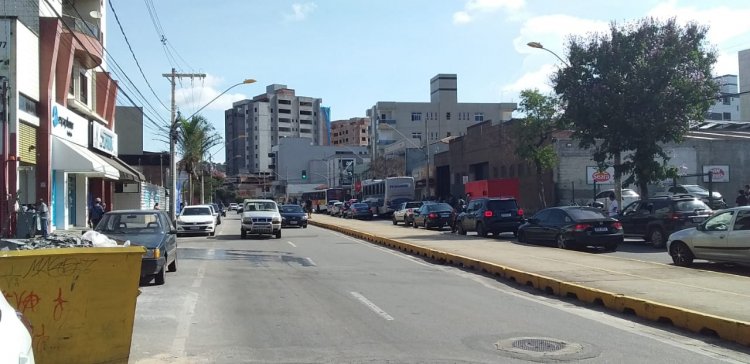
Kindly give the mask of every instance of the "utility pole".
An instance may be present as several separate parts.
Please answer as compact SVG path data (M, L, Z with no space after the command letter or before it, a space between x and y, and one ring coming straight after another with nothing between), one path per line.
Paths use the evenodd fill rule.
M175 68L172 68L171 73L161 75L168 78L171 84L171 109L169 134L170 138L170 201L169 212L171 220L174 222L176 218L177 202L176 190L177 178L177 166L175 146L177 135L177 120L175 117L176 113L175 90L177 78L205 78L207 74L181 73L176 73Z

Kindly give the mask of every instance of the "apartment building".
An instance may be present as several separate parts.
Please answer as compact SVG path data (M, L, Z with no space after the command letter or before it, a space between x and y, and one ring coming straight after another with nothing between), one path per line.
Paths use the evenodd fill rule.
M710 120L729 121L736 121L740 120L740 97L738 94L738 76L728 74L713 78L713 80L718 83L720 88L719 90L721 97L711 106L707 112L706 118Z
M321 115L321 99L296 95L294 90L280 84L268 85L265 93L254 97L252 100L243 100L233 103L233 108L225 111L225 130L227 175L273 173L273 161L269 154L282 138L307 138L312 140L314 145L322 145L327 139L326 123Z
M357 117L346 120L339 120L331 122L330 130L331 138L331 145L365 146L369 146L369 136L370 118L365 118Z

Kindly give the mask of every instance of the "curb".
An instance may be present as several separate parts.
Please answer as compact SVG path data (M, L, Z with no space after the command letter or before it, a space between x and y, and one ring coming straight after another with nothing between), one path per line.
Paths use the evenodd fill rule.
M602 306L621 313L633 314L642 318L663 323L670 323L676 327L702 334L715 335L724 340L750 346L750 323L704 313L684 308L597 289L494 263L484 261L413 244L331 224L311 220L308 224L336 231L363 240L407 253L424 257L443 263L479 271L509 280L525 286L533 287L548 294L568 298L573 298L586 303Z

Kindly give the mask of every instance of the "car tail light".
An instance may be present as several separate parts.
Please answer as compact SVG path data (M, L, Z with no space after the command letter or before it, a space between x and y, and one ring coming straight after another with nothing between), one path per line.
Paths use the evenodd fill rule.
M618 221L612 223L612 227L618 230L622 230L622 224Z
M523 216L524 214L524 210L519 208L517 211L517 215L519 216Z
M436 213L430 213L428 216L428 218L434 219L438 217Z
M591 227L591 225L587 224L576 224L574 228L574 230L578 232L582 232Z
M670 215L670 219L674 220L678 220L682 218L682 214L680 213L675 212Z
M485 211L484 213L484 217L488 217L488 218L493 216L493 212L488 210L489 211Z

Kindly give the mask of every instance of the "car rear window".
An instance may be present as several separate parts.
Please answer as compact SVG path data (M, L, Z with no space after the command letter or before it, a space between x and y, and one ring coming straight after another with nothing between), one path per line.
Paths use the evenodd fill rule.
M206 207L187 207L183 209L182 215L188 216L201 215L210 215L212 214L210 208Z
M351 206L354 208L369 208L369 205L365 203L355 203Z
M449 204L443 203L437 203L433 204L429 204L428 206L428 210L431 211L447 211L452 210L452 208Z
M601 219L606 217L602 211L598 209L591 209L588 208L584 209L570 209L566 211L576 220L584 220Z
M504 211L515 210L517 209L517 205L515 200L489 200L487 204L487 209L493 211Z
M423 203L421 202L407 202L405 208L417 208L421 207Z
M700 200L691 200L677 201L675 204L675 211L686 211L691 212L697 210L711 210L705 203Z
M301 206L296 205L293 205L289 206L281 206L281 212L288 213L302 213L303 211Z

